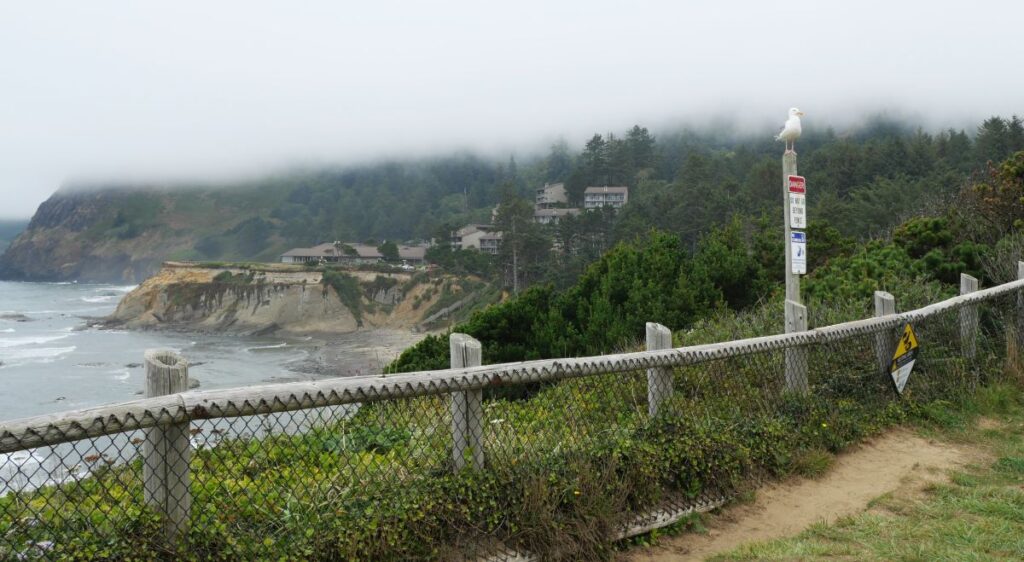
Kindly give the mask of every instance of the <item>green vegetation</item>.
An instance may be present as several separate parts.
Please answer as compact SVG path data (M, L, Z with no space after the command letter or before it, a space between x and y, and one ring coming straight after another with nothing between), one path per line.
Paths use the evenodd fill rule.
M277 558L401 560L447 556L496 539L550 559L611 557L613 531L635 514L667 500L741 495L760 479L821 472L832 454L888 426L914 419L956 424L957 412L987 395L973 393L980 383L991 384L1006 380L1006 341L980 341L978 364L966 365L957 348L958 326L955 312L929 325L929 359L916 368L907 399L894 400L887 380L877 375L871 340L854 338L818 351L811 395L777 394L770 363L780 354L752 354L744 358L675 369L676 394L662 405L668 414L648 417L645 372L587 377L536 387L512 400L492 391L485 405L488 470L453 473L447 425L449 404L443 396L366 404L349 419L335 420L305 434L226 439L215 448L198 449L193 463L194 521L185 549L173 555L185 559ZM779 234L766 221L732 219L692 240L678 233L684 222L650 232L650 215L640 237L628 236L566 288L539 281L516 297L480 312L458 328L483 341L485 363L633 348L647 320L675 328L677 341L693 343L762 335L778 317ZM988 259L1023 247L1013 229L1019 225L1024 156L1016 155L961 195L957 207L987 209L982 222L961 221L954 212L905 222L894 239L857 246L827 224L815 225L827 242L808 285L813 298L830 304L814 313L831 320L864 316L864 275L885 270L879 285L897 295L902 308L946 290L949 275L980 265L985 275L998 278ZM83 481L0 498L0 527L17 529L14 541L54 540L53 557L71 559L145 559L158 557L157 529L141 504L140 467L138 463L102 469ZM395 365L401 370L448 367L448 342L434 335L402 355ZM360 319L362 291L355 277L327 268L323 280ZM689 213L684 199L657 207L682 217ZM715 161L688 158L687 175ZM999 322L997 306L983 315L986 326ZM847 273L842 261L861 263L861 275ZM730 196L715 204L740 206L744 200ZM1017 454L1008 456L1003 471L1016 466ZM858 150L855 142L835 141L847 150ZM529 239L514 247L529 255ZM873 269L890 262L908 267ZM625 221L633 211L626 210L615 221Z
M141 249L150 263L165 259L274 261L285 249L336 240L435 240L440 244L429 257L452 273L479 275L510 289L550 284L560 291L571 287L588 266L616 244L631 241L653 228L674 234L691 250L710 232L738 216L742 223L780 216L778 145L765 138L668 130L656 135L637 125L621 134L596 135L579 148L556 142L548 154L500 163L464 155L283 174L245 183L134 190L119 185L86 197L73 190L59 193L40 208L37 228L67 226L84 245L87 254L107 241L130 243L136 256ZM800 142L801 164L812 190L810 215L842 236L860 239L878 235L930 208L940 207L989 162L998 162L1024 147L1020 118L990 118L972 134L950 130L931 135L909 124L878 118L839 133L827 128L808 128ZM532 222L533 190L547 182L565 182L572 206L579 206L582 189L588 185L627 185L630 189L629 202L621 212L589 212L543 228ZM506 242L497 258L478 252L447 252L451 230L468 223L490 223L494 206ZM5 276L38 275L39 251L26 247L0 264ZM953 266L974 255L973 248L953 246L934 259L949 259Z
M876 375L871 339L853 339L829 349L829 367L815 373L811 395L776 394L764 363L768 355L755 354L746 359L675 369L675 386L684 389L662 405L667 415L647 416L645 372L567 380L538 389L529 400L490 399L485 405L484 437L489 457L487 470L452 473L447 422L448 402L444 396L365 404L350 419L337 419L304 434L225 439L213 448L198 448L193 463L194 522L186 548L174 555L182 559L271 558L401 560L438 557L497 539L552 559L606 559L614 555L613 530L631 516L667 499L743 495L752 483L793 473L814 474L822 471L830 455L893 424L914 420L955 422L957 409L970 402L975 372L958 359L956 313L929 327L929 358L916 369L908 399L894 401L887 381ZM53 540L55 559L152 559L160 552L159 529L142 506L139 462L97 470L92 479L0 498L0 527L14 525L16 541ZM710 322L685 337L704 340L739 328L738 337L757 335L764 325L749 316ZM1003 341L981 345L980 381L1004 381ZM840 314L853 314L861 302L842 302ZM761 318L774 311L758 306Z
M321 283L324 289L324 295L327 295L328 288L332 288L342 303L352 314L356 321L358 326L362 326L362 315L363 311L362 296L362 291L358 279L343 272L333 269L324 269Z
M376 294L382 291L387 291L393 288L399 284L398 278L388 277L377 275L372 282L363 285L364 293L367 299L372 300Z
M587 268L572 287L560 292L551 285L533 286L515 298L474 314L468 321L452 328L483 341L485 363L605 353L629 345L643 333L644 322L657 322L679 331L724 309L742 311L764 300L779 299L782 269L781 232L768 217L746 225L736 218L703 237L691 255L676 235L656 231L618 245ZM897 227L891 240L873 240L859 246L823 222L812 223L808 230L815 258L803 288L811 302L860 301L865 308L845 318L829 318L832 322L864 316L874 290L888 290L900 298L901 308L925 286L927 295L954 295L961 273L970 273L990 285L998 276L985 270L986 264L1012 261L1010 256L989 260L998 247L1003 254L1021 246L1013 243L1024 211L1024 151L993 168L984 181L966 187L956 194L947 210L935 216L916 217ZM435 334L404 353L391 367L398 372L443 368L448 356L445 336Z
M393 241L386 241L378 246L377 249L386 261L394 262L399 260L399 252L397 244Z
M1021 537L1024 532L1024 490L1024 407L1020 387L996 385L980 390L975 397L936 409L936 416L923 415L917 422L931 437L954 443L967 443L985 451L973 463L952 473L951 482L927 485L922 495L884 495L872 502L870 511L844 518L832 524L818 524L794 537L749 545L713 558L718 561L851 559L860 560L1005 560L1021 558Z
M251 283L254 279L255 275L252 271L245 273L232 274L232 271L222 271L212 278L214 283L223 284L227 284L246 285Z

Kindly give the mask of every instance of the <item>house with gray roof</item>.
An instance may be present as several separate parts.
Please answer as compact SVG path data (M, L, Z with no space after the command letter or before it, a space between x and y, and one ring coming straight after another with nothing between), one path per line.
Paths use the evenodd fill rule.
M584 208L589 210L604 207L611 207L618 209L624 206L628 200L628 187L623 186L617 187L601 186L603 187L587 187L584 192Z

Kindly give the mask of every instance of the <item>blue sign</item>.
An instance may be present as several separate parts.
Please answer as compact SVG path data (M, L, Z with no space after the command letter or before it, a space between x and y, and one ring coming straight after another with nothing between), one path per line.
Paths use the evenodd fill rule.
M802 275L806 273L806 266L807 262L806 251L806 236L804 232L791 232L791 270L792 274Z

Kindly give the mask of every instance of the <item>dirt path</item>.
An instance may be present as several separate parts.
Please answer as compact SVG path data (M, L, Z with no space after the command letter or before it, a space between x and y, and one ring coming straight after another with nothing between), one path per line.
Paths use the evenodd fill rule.
M798 478L779 484L758 489L755 503L729 508L709 521L707 534L688 533L678 537L663 539L659 546L630 555L626 559L635 562L672 562L698 560L730 550L745 543L793 535L820 521L832 522L841 517L864 511L871 500L888 492L917 494L927 482L946 479L945 471L972 460L972 451L951 444L931 442L905 430L896 430L879 437L837 457L835 463L825 476L817 480Z

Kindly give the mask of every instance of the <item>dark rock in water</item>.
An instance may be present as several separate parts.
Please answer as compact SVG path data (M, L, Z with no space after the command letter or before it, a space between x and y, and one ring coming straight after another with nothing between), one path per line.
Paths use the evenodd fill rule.
M0 314L0 320L5 320L19 322L27 322L32 320L23 314L15 313L9 313L7 314Z
M125 365L126 368L132 369L137 368L141 368L143 365L140 363L130 363Z
M188 388L189 390L199 388L201 384L200 380L198 379L193 378L189 378L188 384Z
M201 366L202 365L206 364L207 362L202 361L198 361L196 362L190 362L188 363L189 367Z
M66 400L66 397L62 396L55 398L54 402L58 402L61 401Z
M275 323L271 323L271 324L261 329L255 331L250 335L256 336L260 336L271 335L275 332L281 328Z

